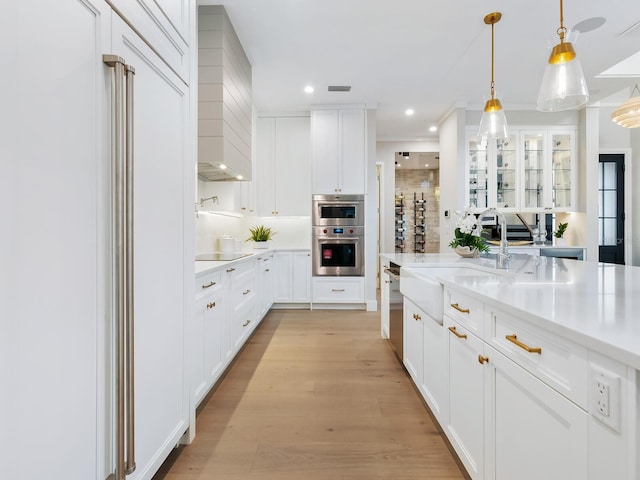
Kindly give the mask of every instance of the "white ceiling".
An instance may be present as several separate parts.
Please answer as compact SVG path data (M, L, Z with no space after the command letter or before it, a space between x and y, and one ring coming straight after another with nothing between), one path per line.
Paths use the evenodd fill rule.
M253 101L259 113L308 110L312 104L366 104L377 109L377 140L425 139L434 137L427 127L439 123L454 106L480 109L490 94L491 27L483 23L484 16L493 11L502 11L502 19L495 27L495 72L496 92L508 116L509 110L533 109L550 47L559 40L556 33L559 23L559 0L456 0L212 0L200 0L200 4L224 4L253 68ZM581 33L574 45L583 67L593 103L630 88L640 75L640 56L613 72L625 74L621 77L597 78L601 73L640 51L640 2L636 0L564 0L565 26L571 28L576 24L596 25L601 22L588 20L601 17L607 20L599 28ZM327 92L327 85L352 85L352 92ZM305 85L313 85L316 91L310 95L303 92ZM416 110L412 118L404 115L407 107Z

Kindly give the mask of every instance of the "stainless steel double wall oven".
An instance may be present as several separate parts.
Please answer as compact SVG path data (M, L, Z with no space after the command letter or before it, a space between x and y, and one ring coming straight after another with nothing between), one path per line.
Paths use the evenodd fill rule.
M364 276L364 236L365 232L364 219L364 195L313 195L312 228L312 267L314 276Z

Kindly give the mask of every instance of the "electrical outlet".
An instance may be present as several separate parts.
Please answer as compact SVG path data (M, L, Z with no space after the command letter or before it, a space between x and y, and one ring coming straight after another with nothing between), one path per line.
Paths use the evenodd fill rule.
M620 376L602 368L596 366L591 364L591 390L590 394L591 400L591 415L616 431L620 432L620 412L621 408L620 387Z
M607 417L610 416L610 404L609 400L610 390L609 384L599 378L595 378L595 390L594 394L595 406L598 412L602 415Z

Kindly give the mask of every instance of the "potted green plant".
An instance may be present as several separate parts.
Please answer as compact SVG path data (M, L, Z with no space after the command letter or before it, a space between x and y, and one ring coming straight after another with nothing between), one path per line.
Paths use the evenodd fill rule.
M555 240L556 245L561 246L567 245L566 244L566 240L563 236L568 226L568 223L559 223L556 230L553 233Z
M263 225L258 225L260 226L255 226L249 229L251 236L245 241L252 241L255 243L254 248L261 249L269 247L269 242L272 238L275 233L271 228Z

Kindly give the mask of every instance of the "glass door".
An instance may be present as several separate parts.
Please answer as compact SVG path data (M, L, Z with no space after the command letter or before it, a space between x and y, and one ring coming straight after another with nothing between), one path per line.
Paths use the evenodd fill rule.
M517 208L516 191L516 169L517 163L516 158L516 143L513 137L503 140L496 141L496 193L495 206L498 208Z
M479 208L487 208L489 204L488 201L488 168L487 145L480 142L479 140L473 138L468 141L469 150L468 167L468 206Z
M523 201L522 205L524 209L541 209L545 207L545 202L544 198L545 190L544 169L545 147L545 136L541 133L524 133L523 138Z
M572 207L572 185L571 181L572 175L573 159L572 151L573 147L572 136L570 133L551 133L551 140L552 170L551 174L552 202L553 209L567 209Z

